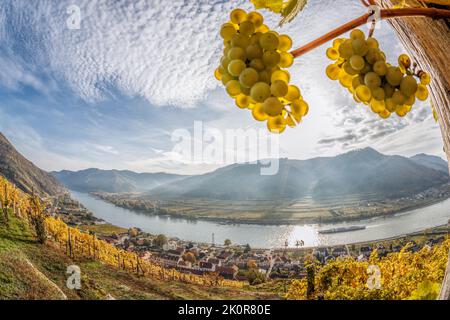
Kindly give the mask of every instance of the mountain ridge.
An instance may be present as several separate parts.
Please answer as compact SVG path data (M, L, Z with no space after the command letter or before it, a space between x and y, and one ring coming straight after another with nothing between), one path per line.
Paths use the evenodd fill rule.
M30 193L33 191L42 196L56 196L66 192L65 188L63 186L54 176L39 168L17 151L7 138L0 132L0 174L13 183L19 188L25 192Z
M350 194L373 193L385 196L394 196L419 192L429 188L447 183L449 179L448 173L422 165L406 157L384 155L371 148L356 150L333 157L321 157L304 160L298 160L280 159L280 168L278 174L273 176L260 176L259 171L262 164L239 164L217 169L216 171L198 176L189 177L180 181L176 184L166 184L151 190L148 196L163 197L213 198L225 200L269 199L290 198L340 196Z
M156 173L138 173L128 170L105 170L93 168L77 171L63 170L56 172L51 172L51 174L64 184L68 188L76 191L91 192L140 192L149 190L162 184L174 181L183 178L184 176L160 172Z

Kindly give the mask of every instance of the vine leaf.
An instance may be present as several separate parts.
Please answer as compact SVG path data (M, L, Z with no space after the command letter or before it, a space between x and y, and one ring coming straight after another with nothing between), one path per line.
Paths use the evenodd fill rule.
M283 9L282 14L283 18L278 25L282 26L283 24L291 22L299 13L303 10L307 3L307 0L290 0L286 7Z
M249 0L255 7L255 9L267 9L282 16L282 19L279 24L280 26L286 23L290 22L297 16L299 12L303 10L306 5L308 0L287 0L289 1L281 0Z

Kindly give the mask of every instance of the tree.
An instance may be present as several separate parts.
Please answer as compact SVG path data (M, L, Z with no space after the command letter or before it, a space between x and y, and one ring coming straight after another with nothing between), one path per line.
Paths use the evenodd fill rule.
M39 243L43 244L46 242L47 236L45 225L46 216L44 212L44 208L39 197L33 193L30 197L30 204L31 204L29 209L28 216L30 220L31 225L34 227L38 241Z
M226 239L224 242L225 247L226 246L230 246L232 243L230 239Z
M196 258L194 254L192 252L188 252L183 256L183 260L189 262L193 264L196 262Z
M166 236L162 234L159 234L154 240L154 242L153 242L156 247L160 247L161 248L166 244L168 243L168 240Z
M250 285L258 285L265 282L265 275L257 270L255 269L251 269L246 273L246 277L249 282Z
M137 229L135 228L130 228L128 231L129 236L135 238L133 237L137 237L139 233Z
M247 261L247 266L249 269L253 269L257 268L257 262L254 260L251 259Z
M250 252L251 250L251 248L249 244L246 244L244 251L246 253Z

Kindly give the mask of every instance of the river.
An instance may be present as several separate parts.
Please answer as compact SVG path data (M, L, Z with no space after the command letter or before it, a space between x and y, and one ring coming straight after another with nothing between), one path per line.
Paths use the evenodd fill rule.
M147 214L118 207L87 194L71 191L71 194L96 216L114 225L127 228L136 227L153 234L164 234L168 236L190 241L211 243L213 232L215 243L223 243L225 239L229 239L236 244L248 244L253 247L264 248L284 247L286 239L290 247L294 247L298 240L303 240L307 247L327 245L336 245L375 240L402 235L445 224L450 220L450 198L436 204L383 218L376 218L345 223L324 224L282 225L232 224L224 224L208 221L192 220ZM319 234L317 230L349 226L366 226L366 230L329 234Z

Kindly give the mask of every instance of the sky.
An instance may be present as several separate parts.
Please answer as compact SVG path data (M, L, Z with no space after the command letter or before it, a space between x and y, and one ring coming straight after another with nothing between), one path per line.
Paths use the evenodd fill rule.
M254 121L250 113L237 108L220 83L214 79L213 73L219 62L223 44L218 33L221 24L227 21L229 12L236 7L252 10L250 1L190 0L158 1L47 0L3 0L0 9L0 129L22 154L45 170L78 170L93 167L105 169L125 169L143 172L202 173L226 164L194 163L174 152L173 134L179 130L193 131L195 121L225 134L226 130L251 128L265 130L265 124ZM310 106L310 112L297 128L288 130L279 137L280 156L296 159L305 159L318 156L331 156L359 148L372 147L384 153L411 156L421 152L444 157L440 131L431 114L429 102L417 104L405 119L394 116L387 120L380 119L364 106L356 104L346 90L325 77L325 67L331 62L324 56L329 43L297 59L290 69L291 81L300 87L303 96ZM293 22L277 28L278 16L263 10L267 25L277 31L291 36L296 48L367 11L358 0L311 0L305 9ZM390 61L396 62L398 55L405 52L391 28L383 22L375 34ZM79 29L76 20L78 12L79 7Z

